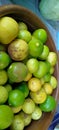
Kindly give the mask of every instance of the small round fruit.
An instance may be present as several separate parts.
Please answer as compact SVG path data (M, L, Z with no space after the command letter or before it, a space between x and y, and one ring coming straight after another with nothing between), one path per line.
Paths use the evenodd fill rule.
M0 70L0 85L4 85L6 83L8 79L7 72L4 70Z
M35 106L35 108L32 114L33 115L31 115L33 120L39 120L42 116L42 110L37 106Z
M39 91L35 92L30 92L30 96L36 104L40 104L44 102L45 102L45 101L47 97L47 95L44 89L42 87Z
M51 77L51 75L52 74L48 73L43 77L44 81L45 82L49 82Z
M2 51L0 51L0 69L4 69L9 65L11 61L10 57L6 52Z
M6 102L8 98L8 92L6 88L2 86L0 86L0 104L2 104Z
M34 111L35 105L34 101L32 99L28 98L26 99L25 100L25 101L22 107L22 109L26 114L30 114Z
M19 29L18 22L17 24L16 20L11 17L5 16L1 18L0 19L0 42L4 44L8 44L17 37Z
M50 81L50 83L53 89L55 89L57 86L57 79L53 76L51 76Z
M10 130L23 130L24 128L24 121L20 115L18 114L19 115L15 115L12 123L10 127Z
M32 75L33 74L28 71L28 73L24 80L25 81L29 81L31 79Z
M12 111L10 107L7 105L0 105L0 129L4 129L8 128L11 124L13 120L14 116Z
M43 87L48 95L51 94L52 94L53 90L52 85L51 87L50 83L45 83L43 86Z
M33 36L38 39L42 41L42 43L45 43L47 39L47 33L45 29L37 29L33 32Z
M56 102L54 97L50 95L48 95L46 101L44 103L40 104L40 106L38 107L40 107L42 111L46 112L50 112L54 110L56 107Z
M14 107L15 107L23 105L25 99L24 94L19 90L17 89L13 89L15 90L10 91L8 99L9 106L10 105Z
M27 83L23 81L24 82L22 82L17 86L17 90L18 89L24 93L25 98L28 96L29 92L28 84Z
M7 72L8 74L9 80L13 82L20 82L24 80L27 75L28 71L26 65L24 63L20 62L13 62L9 67Z
M49 55L49 50L48 46L44 45L43 48L43 50L40 56L39 55L39 59L44 60L46 60L48 55Z
M25 59L28 55L28 45L24 40L20 39L17 39L13 41L9 44L8 48L8 52L11 58L16 61L21 61Z
M37 71L39 67L39 63L37 59L33 58L32 58L28 60L27 63L27 67L29 71L29 72L33 73Z
M20 30L19 29L18 38L21 39L22 39L28 43L31 39L31 33L27 30L22 30L24 29Z
M12 86L10 84L6 84L3 86L7 89L8 93L12 90Z
M43 61L39 61L39 66L38 70L34 73L33 74L35 77L40 78L41 78L45 75L46 75L49 70L49 64L47 62Z
M27 25L23 22L19 22L18 25L19 23L19 30L28 30L28 29Z
M29 49L29 53L31 56L36 58L39 57L43 50L43 45L41 41L36 39L37 40L33 39L29 41L31 42L28 43Z
M29 90L33 91L31 92L36 92L41 89L41 81L37 78L34 77L32 78L28 81L28 86Z
M51 66L49 73L52 74L53 74L55 69L54 66Z
M31 119L31 114L27 114L22 111L18 114L23 118L24 122L24 126L28 126L31 122L32 118Z
M20 112L22 108L22 106L12 107L11 105L11 108L14 114Z
M54 52L49 52L49 54L47 58L47 61L50 62L51 66L55 66L57 62L57 54Z

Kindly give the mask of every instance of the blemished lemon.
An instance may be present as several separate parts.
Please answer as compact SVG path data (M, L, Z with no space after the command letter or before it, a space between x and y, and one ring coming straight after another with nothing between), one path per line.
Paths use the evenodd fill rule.
M24 122L24 126L28 126L31 122L32 121L31 114L26 114L25 112L21 111L20 110L19 115L23 118Z
M28 72L27 76L25 77L24 81L29 81L31 79L32 75L32 73Z
M16 61L21 61L25 59L26 58L27 58L29 50L28 52L28 46L27 42L21 39L16 39L10 43L8 47L8 52L11 58L12 59Z
M42 87L39 91L35 92L32 92L31 90L30 95L31 97L36 104L40 104L44 102L45 102L45 101L47 97L47 95L44 89Z
M32 78L28 81L28 86L29 90L32 90L30 91L35 92L41 89L41 81L37 78L34 77Z
M43 86L43 87L45 90L47 94L52 94L53 90L53 89L50 83L45 83Z
M32 114L33 115L31 115L33 120L39 120L42 116L42 110L36 105L34 110Z
M14 116L14 119L10 127L10 130L23 130L24 128L24 121L22 117L18 114Z

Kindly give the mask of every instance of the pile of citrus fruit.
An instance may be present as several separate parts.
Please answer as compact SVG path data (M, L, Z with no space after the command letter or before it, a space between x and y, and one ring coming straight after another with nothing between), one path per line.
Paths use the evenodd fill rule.
M48 36L46 30L42 28L39 28L35 30L32 32L29 31L28 27L23 21L19 22L17 22L14 18L6 16L1 18L0 19L0 130L3 130L7 128L10 128L10 130L22 130L31 123L32 120L38 120L42 117L42 113L45 112L50 112L55 109L56 105L56 103L55 99L52 95L54 90L57 86L57 80L55 76L54 75L55 66L57 62L57 54L49 49L49 48L46 44L47 38Z

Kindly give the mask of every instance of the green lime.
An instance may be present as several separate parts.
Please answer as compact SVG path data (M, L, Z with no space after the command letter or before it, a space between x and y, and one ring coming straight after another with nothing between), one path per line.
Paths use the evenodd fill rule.
M7 67L11 61L10 57L9 56L6 52L2 51L0 51L0 69L3 69Z
M50 62L46 61L45 61L47 69L47 72L51 73L50 72L51 66Z
M34 31L33 34L34 37L42 41L42 43L45 43L47 39L47 33L45 29L38 29Z
M9 81L14 82L20 82L24 80L27 75L28 71L26 65L24 63L20 62L13 62L9 67L7 73L8 73Z
M30 98L27 98L27 100L26 98L22 107L22 109L26 114L30 114L34 111L35 105L34 101Z
M27 30L19 30L18 37L19 38L25 40L27 42L29 42L31 39L31 33Z
M17 85L17 89L18 89L24 93L25 99L27 97L29 93L29 89L27 83L23 81L23 82L20 83L18 87Z
M9 105L14 106L12 107L16 107L22 105L23 105L25 98L23 92L19 91L21 90L15 89L13 90L11 90L9 94L8 101Z
M33 40L30 40L29 44L28 42L29 48L29 53L32 57L36 57L36 58L40 56L43 50L43 43L41 41L34 38L31 39Z
M44 45L43 48L43 50L40 56L39 55L39 59L44 60L46 60L48 55L49 55L49 50L48 46Z
M8 79L7 72L4 70L0 70L0 85L4 85L6 83Z
M44 78L44 82L49 82L51 78L51 74L50 73L46 73L48 74L44 75L43 80Z
M28 30L28 29L27 25L23 22L19 22L18 25L19 23L19 29L22 30Z
M33 73L37 71L39 67L39 63L37 59L33 58L32 58L27 61L27 65L29 72Z
M39 61L39 66L38 70L34 73L33 74L35 77L40 78L41 78L45 75L46 75L49 70L49 64L47 62L43 61Z
M8 92L6 88L2 86L0 86L0 104L2 104L6 102L8 98Z
M13 113L11 109L8 105L0 105L0 129L4 129L8 128L11 124L13 120L13 116L14 118Z
M40 104L40 107L42 111L47 112L53 111L56 107L56 102L54 97L50 95L48 95L46 101L44 103Z

